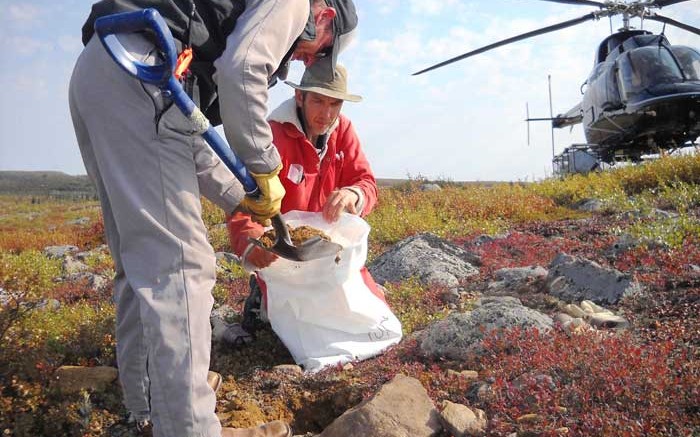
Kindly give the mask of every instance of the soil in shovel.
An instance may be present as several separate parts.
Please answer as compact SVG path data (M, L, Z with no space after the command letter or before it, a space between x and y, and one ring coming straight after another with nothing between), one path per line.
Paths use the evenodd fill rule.
M294 246L299 246L304 242L314 237L319 236L322 240L331 241L330 237L322 231L313 227L304 225L294 228L288 225L287 226L291 239ZM274 245L276 234L274 228L264 233L259 240L265 247L270 248Z

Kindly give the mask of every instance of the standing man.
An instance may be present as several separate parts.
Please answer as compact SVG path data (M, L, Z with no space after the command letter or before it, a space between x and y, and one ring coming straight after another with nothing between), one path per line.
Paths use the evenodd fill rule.
M353 0L104 0L95 3L82 31L85 47L75 66L69 92L71 115L86 170L98 188L107 239L115 265L114 295L117 306L117 359L125 405L139 428L151 428L155 437L291 437L291 429L279 420L256 428L241 430L222 427L215 413L216 396L207 382L211 343L210 313L213 302L211 291L215 281L215 259L201 216L200 193L230 213L240 204L262 223L278 212L284 191L277 175L282 167L267 120L267 86L285 73L289 59L298 59L311 66L314 62L332 78L338 51L357 23ZM157 9L169 25L179 50L191 46L195 57L185 87L213 124L223 123L227 139L257 181L262 195L256 201L244 197L240 185L230 186L231 175L170 100L156 87L142 83L121 70L93 35L94 20L101 16L150 7ZM118 35L122 44L138 62L156 63L159 55L147 33Z
M347 92L347 74L344 67L337 65L332 80L327 80L322 69L315 65L306 69L299 84L285 82L296 90L294 97L284 102L272 112L269 118L276 146L282 159L283 167L280 177L286 193L282 203L282 213L293 210L321 212L326 221L335 223L343 212L364 216L371 212L377 201L377 190L376 181L351 121L340 112L345 101L360 102L362 97ZM263 227L251 219L249 214L237 212L226 219L232 248L241 258L243 266L249 271L255 271L265 268L275 261L276 255L249 242L250 238L257 239L264 233ZM265 303L262 297L264 285L255 275L250 280L251 290L244 311L243 328L251 333L255 328L255 314L265 310ZM384 301L384 295L364 266L361 273L365 284L370 291Z

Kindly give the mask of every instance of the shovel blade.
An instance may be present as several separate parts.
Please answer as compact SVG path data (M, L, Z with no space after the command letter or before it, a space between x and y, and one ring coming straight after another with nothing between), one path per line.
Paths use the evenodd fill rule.
M322 239L320 236L315 236L296 246L292 243L286 224L280 215L276 215L271 218L272 224L275 231L275 241L272 247L267 247L258 240L251 240L254 244L283 258L294 261L309 261L326 257L335 256L343 250L342 246L336 243Z
M257 246L263 249L271 252L281 257L292 261L303 262L337 255L343 249L341 245L325 240L318 236L311 238L299 245L295 246L287 242L282 239L278 239L272 247L267 247L258 240L252 239L250 241Z

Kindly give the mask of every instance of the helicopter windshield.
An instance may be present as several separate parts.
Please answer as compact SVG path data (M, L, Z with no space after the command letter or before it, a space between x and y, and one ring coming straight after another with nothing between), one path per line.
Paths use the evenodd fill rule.
M700 81L700 53L692 48L684 46L672 46L671 50L678 60L687 79L693 81Z
M652 47L643 47L632 50L627 53L619 59L619 65L620 77L624 91L627 97L645 92L651 93L654 86L661 84L666 84L682 82L683 78L682 74L673 56L665 46L654 46Z

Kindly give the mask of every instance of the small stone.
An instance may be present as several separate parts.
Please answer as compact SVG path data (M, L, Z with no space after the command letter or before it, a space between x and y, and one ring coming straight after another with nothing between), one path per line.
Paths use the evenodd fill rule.
M421 191L441 191L441 187L437 184L431 183L424 183L426 184L422 184L420 188Z
M459 302L460 300L460 295L459 288L454 288L454 287L444 291L441 295L441 299L443 303L450 304L455 304Z
M593 302L589 300L585 300L581 302L582 306L585 303L591 308L594 313L602 313L613 314L610 310L598 305Z
M44 299L39 302L38 303L35 308L37 310L44 310L53 311L58 310L61 306L61 302L55 299Z
M82 217L72 220L66 222L66 224L71 225L85 225L89 223L90 221L91 220L87 217Z
M588 320L591 326L601 329L625 329L629 327L629 322L623 317L612 314L599 313L591 316Z
M456 437L479 436L484 435L487 423L487 418L485 412L479 409L471 408L445 400L442 404L441 419L445 429L451 434Z
M585 300L581 302L579 306L583 311L589 314L592 314L596 312L590 304L590 301Z
M575 318L582 318L587 314L580 307L574 304L568 304L564 306L564 311L571 316Z
M471 370L456 371L448 368L447 372L448 376L456 377L468 381L478 380L478 372Z
M526 414L519 416L516 420L516 422L521 423L531 423L536 422L541 420L541 416L537 414L533 413L528 413L530 414Z
M495 395L491 387L491 385L484 381L478 381L473 383L472 383L467 392L467 398L472 402L476 403L480 403L487 402L493 399Z
M514 380L512 384L515 389L520 390L527 390L533 383L538 387L545 387L553 392L557 388L552 377L548 375L544 374L525 374L518 377Z
M582 211L593 212L598 212L603 211L606 207L606 203L598 199L587 199L579 202L576 206L576 208Z
M294 376L299 376L303 374L303 370L300 366L291 364L283 364L272 367L274 371Z
M554 316L553 321L562 325L562 326L571 321L574 318L569 315L565 313L558 313L558 314Z
M75 366L61 366L54 373L55 382L62 393L76 393L83 389L88 390L102 391L119 377L117 368L106 366L89 367Z
M569 428L567 427L560 427L555 430L555 433L562 435L565 435L569 433Z
M70 256L65 256L62 263L62 269L65 274L72 274L76 273L89 271L90 269L86 264L82 262L77 260Z
M569 332L580 332L586 330L590 327L583 318L575 318L563 325Z

